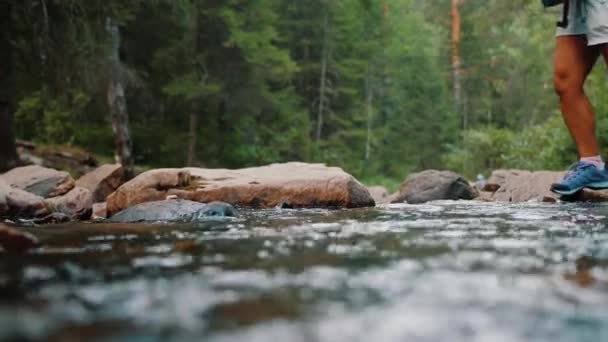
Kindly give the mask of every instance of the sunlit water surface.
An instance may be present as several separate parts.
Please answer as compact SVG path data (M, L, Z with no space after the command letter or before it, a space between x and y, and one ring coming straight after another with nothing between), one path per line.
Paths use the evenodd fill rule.
M240 219L189 225L140 225L78 224L27 228L42 240L42 247L24 256L0 254L0 340L194 341L608 341L608 205L523 204L517 205L470 202L438 202L425 205L397 205L361 210L262 210L242 212Z

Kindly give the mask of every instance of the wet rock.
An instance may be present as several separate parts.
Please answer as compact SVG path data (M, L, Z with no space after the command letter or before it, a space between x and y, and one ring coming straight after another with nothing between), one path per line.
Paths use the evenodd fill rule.
M0 247L7 251L12 252L24 252L37 246L39 243L36 237L26 232L21 231L18 229L9 227L0 223Z
M387 189L381 186L371 186L373 187L368 187L368 190L371 196L374 200L376 204L385 204L390 203L389 198L390 195Z
M474 199L478 201L489 202L493 201L493 192L485 191L480 191L479 194L479 196Z
M584 189L570 196L563 196L560 198L561 200L571 202L569 201L594 202L608 202L608 190L600 190Z
M16 217L26 218L41 217L50 213L42 197L30 193L10 186L0 179L0 217L5 217L18 218Z
M76 181L76 186L88 189L92 192L94 201L97 202L104 202L107 196L114 192L124 181L124 168L119 164L107 164L100 167L91 172L87 173Z
M410 175L402 184L400 188L399 195L391 203L407 202L413 204L423 203L436 200L444 200L473 199L478 196L477 190L462 176L450 171L427 170L422 172Z
M564 172L542 171L533 172L518 170L496 170L489 179L495 179L495 184L499 184L500 188L495 192L492 198L494 201L505 202L514 202L539 201L547 202L551 199L557 200L558 196L554 194L550 191L551 184L559 181L564 177Z
M270 208L282 205L294 208L309 207L344 207L349 208L374 206L375 204L366 187L341 169L320 164L286 163L238 170L189 168L181 169L164 169L148 171L124 184L107 198L108 210L109 215L139 203L164 199L168 196L175 195L181 198L205 203L221 201L235 205L247 207Z
M43 217L28 220L24 219L19 220L20 223L27 224L35 224L39 225L44 224L53 224L69 222L72 220L72 217L60 212L54 212Z
M124 223L143 222L194 222L206 220L210 218L227 217L233 217L237 216L236 210L230 204L219 202L214 202L207 204L186 200L166 200L162 201L157 201L141 203L124 210L111 217L108 221Z
M102 219L106 219L107 217L107 203L105 202L101 202L99 203L94 203L92 207L92 217L90 217L94 220Z
M0 176L6 183L12 187L17 188L42 197L47 198L63 195L71 190L75 186L75 182L67 172L55 170L35 165L15 168Z
M189 172L182 169L157 169L145 172L119 187L116 191L107 197L107 214L110 216L127 208L134 205L146 202L163 200L170 194L171 190L178 189L186 190L195 186L193 183Z
M87 220L91 216L93 201L93 194L87 189L79 187L76 187L63 196L51 198L44 201L51 212L56 212L64 214L73 219Z

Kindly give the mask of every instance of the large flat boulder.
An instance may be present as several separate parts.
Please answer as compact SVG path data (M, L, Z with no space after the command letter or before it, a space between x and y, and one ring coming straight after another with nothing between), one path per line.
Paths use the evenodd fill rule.
M50 213L42 197L30 193L17 188L11 187L0 178L0 218L4 217L17 218L30 218L41 217Z
M97 202L104 202L107 196L114 192L124 181L124 168L119 164L106 164L80 177L76 182L76 186L79 187L85 188L92 192L94 201Z
M44 198L48 198L62 195L70 191L75 186L75 182L67 172L51 169L36 165L32 165L15 168L7 172L0 176L6 183L12 187L26 191Z
M311 164L295 162L235 170L194 168L153 170L143 173L120 187L107 198L107 208L109 216L138 203L162 200L173 195L179 198L205 203L218 201L244 207L267 208L281 206L298 208L307 207L335 207L350 208L375 206L374 201L365 187L353 177L339 168L326 166L322 164Z
M399 194L391 202L396 203L406 202L412 204L418 204L436 200L456 200L463 199L468 200L476 198L478 194L477 190L462 176L451 171L426 170L421 172L410 175L400 186Z
M545 171L538 171L534 172L518 170L497 170L491 176L488 183L497 184L501 187L492 195L492 200L500 202L516 202L539 201L553 201L557 200L559 196L550 191L551 184L558 182L563 178L565 172Z

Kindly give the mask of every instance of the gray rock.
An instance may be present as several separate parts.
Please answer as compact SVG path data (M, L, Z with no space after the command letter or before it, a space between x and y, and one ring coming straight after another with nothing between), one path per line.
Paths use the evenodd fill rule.
M437 200L453 200L464 199L468 200L476 198L478 194L477 190L462 176L453 172L449 171L427 170L422 172L410 175L402 184L398 196L391 201L394 203L406 202L412 204L417 204Z
M206 204L187 200L170 200L147 202L130 207L116 214L106 221L111 222L127 223L142 222L194 222L208 220L211 218L232 217L237 217L237 212L233 206L229 204L221 202L214 202Z
M6 217L15 218L30 218L41 217L49 214L49 211L42 197L30 193L10 186L0 179L0 218Z
M15 188L20 189L44 198L56 197L65 194L75 187L75 183L71 176L66 172L47 168L35 165L13 168L0 177L9 185Z

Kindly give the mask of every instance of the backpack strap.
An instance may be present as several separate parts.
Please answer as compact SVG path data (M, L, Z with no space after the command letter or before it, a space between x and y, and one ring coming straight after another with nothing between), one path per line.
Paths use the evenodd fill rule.
M567 28L569 24L570 0L564 0L564 3L562 16L562 20L557 22L557 26L563 28Z

